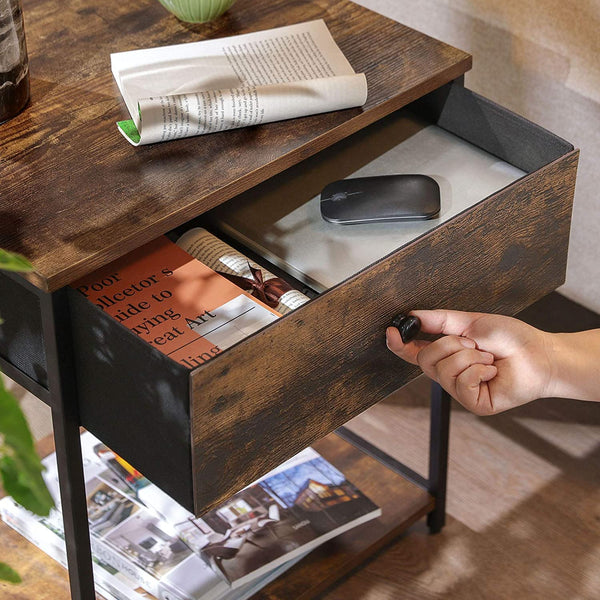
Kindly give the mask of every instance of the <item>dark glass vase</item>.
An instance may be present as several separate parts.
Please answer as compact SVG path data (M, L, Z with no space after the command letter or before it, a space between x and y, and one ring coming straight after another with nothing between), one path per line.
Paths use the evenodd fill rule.
M0 123L17 115L25 106L29 98L29 73L22 14L20 0L0 0Z

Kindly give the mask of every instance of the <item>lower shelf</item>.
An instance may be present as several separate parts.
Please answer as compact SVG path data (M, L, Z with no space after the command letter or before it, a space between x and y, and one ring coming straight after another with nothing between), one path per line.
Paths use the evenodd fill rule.
M332 434L312 445L320 454L340 470L365 494L383 510L381 517L362 526L346 532L315 550L281 577L270 584L254 596L254 600L308 600L314 598L362 563L407 528L434 508L434 500L431 495L335 435Z
M254 600L309 600L321 593L355 568L408 527L433 509L435 501L429 494L335 435L331 434L313 445L320 454L339 469L364 493L382 509L382 516L361 527L351 530L321 546L283 575L254 596ZM5 561L18 570L24 582L16 586L0 582L0 597L45 600L66 600L70 598L67 576L63 568L0 521L0 561ZM51 441L46 439L40 445L40 451L51 452Z

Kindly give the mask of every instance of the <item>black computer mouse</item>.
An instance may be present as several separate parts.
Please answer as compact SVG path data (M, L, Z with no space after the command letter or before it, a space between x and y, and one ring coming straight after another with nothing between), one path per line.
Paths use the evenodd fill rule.
M438 217L440 210L440 188L436 181L428 176L416 174L402 174L348 179L336 181L329 184L322 190L320 203L322 217L327 221L340 224L355 224L391 221L424 220Z

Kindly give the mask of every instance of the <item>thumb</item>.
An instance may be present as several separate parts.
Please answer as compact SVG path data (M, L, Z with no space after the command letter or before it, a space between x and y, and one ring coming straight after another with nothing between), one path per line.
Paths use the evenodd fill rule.
M431 342L420 340L414 340L406 344L402 340L400 333L396 327L388 327L386 331L386 342L388 349L402 359L416 365L418 365L417 356L422 349Z
M468 328L485 315L482 313L477 313L438 309L436 310L414 310L408 314L418 317L421 321L421 331L425 333L463 336Z

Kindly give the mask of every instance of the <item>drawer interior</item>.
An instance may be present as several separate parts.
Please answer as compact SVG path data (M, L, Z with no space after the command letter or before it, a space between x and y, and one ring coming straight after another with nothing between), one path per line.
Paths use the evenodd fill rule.
M376 124L278 176L250 190L208 213L207 218L215 230L228 236L320 293L338 284L449 220L522 177L572 149L570 144L454 83L389 116ZM439 218L423 221L378 223L344 226L323 221L320 212L320 192L329 183L339 179L394 174L428 174L440 185L441 207Z
M455 84L439 90L411 106L412 116L403 111L233 200L208 218L212 226L220 226L241 207L261 215L268 225L263 240L285 240L274 225L291 214L301 226L309 219L302 210L315 212L315 197L329 180L375 171L389 173L390 166L401 162L414 172L426 159L443 190L441 219L409 224L399 235L393 224L386 224L387 244L365 259L356 239L339 252L335 244L323 245L334 267L350 256L355 266L336 280L311 275L310 283L324 293L304 306L243 341L196 370L190 372L138 338L76 292L70 294L82 424L190 510L200 514L409 381L418 370L401 362L385 349L383 332L394 314L415 307L452 306L459 309L516 312L563 282L577 155L570 144ZM264 243L250 244L256 252L264 251ZM360 231L344 231L344 235L360 236ZM368 238L361 248L375 246Z
M358 147L350 147L354 156L368 158L384 143L396 143L390 149L347 175L348 168L355 167L345 156L349 153L348 142L329 151L325 169L317 158L297 167L298 176L281 178L250 191L211 212L209 217L212 228L228 236L320 293L337 285L393 252L437 227L523 176L525 172L406 110L402 109L360 136ZM418 221L373 223L343 226L323 220L320 211L320 190L329 183L338 179L394 174L429 174L440 186L441 210L438 218ZM307 187L318 193L307 199Z

